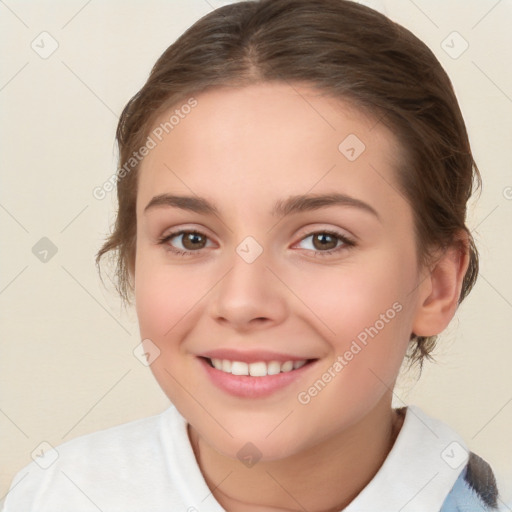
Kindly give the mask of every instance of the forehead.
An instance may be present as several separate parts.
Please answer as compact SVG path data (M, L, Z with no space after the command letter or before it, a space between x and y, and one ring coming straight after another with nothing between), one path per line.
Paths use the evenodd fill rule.
M163 193L179 193L213 198L238 210L250 205L262 210L285 196L312 193L341 192L372 202L400 201L396 188L389 185L395 181L396 157L400 149L395 137L382 123L355 108L348 102L335 99L308 87L275 83L266 83L245 87L222 87L194 96L196 103L193 108L182 108L186 101L173 107L159 118L150 134L156 145L143 160L140 170L137 206L139 214L153 196Z

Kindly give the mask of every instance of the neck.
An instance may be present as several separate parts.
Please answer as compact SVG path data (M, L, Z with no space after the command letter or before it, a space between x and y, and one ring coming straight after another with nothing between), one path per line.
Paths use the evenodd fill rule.
M269 461L260 461L251 468L246 468L237 460L224 456L205 443L195 430L189 425L189 434L196 458L207 483L217 501L229 512L292 511L338 512L347 506L375 476L395 442L404 418L391 408L391 396L386 396L380 403L357 423L303 452L294 454L284 459Z

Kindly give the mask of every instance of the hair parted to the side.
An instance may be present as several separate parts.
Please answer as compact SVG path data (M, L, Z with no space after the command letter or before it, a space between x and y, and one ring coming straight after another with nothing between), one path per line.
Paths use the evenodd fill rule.
M271 81L307 85L330 96L349 102L389 128L397 138L403 151L397 175L400 191L413 208L418 260L419 265L430 265L434 250L459 245L461 251L469 251L470 261L463 283L459 303L467 296L476 281L478 273L478 253L471 234L465 223L467 203L475 186L481 188L480 174L472 155L465 125L450 79L430 49L408 30L372 9L348 0L262 0L239 2L216 9L196 22L169 47L156 62L145 85L126 105L121 115L116 133L120 158L119 170L145 142L157 118L169 109L193 95L217 86L242 86ZM113 231L95 257L98 267L102 257L111 251L116 265L117 288L125 302L130 303L133 290L130 273L135 261L137 180L139 164L129 172L118 175L117 187L118 209ZM420 337L411 332L410 364L417 362L421 368L425 358L430 358L438 336ZM460 240L461 230L468 234L469 247Z

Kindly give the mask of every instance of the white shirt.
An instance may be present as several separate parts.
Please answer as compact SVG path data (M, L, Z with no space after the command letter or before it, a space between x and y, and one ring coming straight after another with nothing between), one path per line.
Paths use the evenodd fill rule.
M123 424L76 438L49 450L18 472L13 480L4 505L4 512L176 512L223 512L224 510L211 493L198 466L188 437L186 421L172 404L168 409L157 415ZM408 406L403 424L391 451L376 475L343 512L431 512L440 510L446 497L468 461L468 449L462 439L447 425L429 416L416 406Z

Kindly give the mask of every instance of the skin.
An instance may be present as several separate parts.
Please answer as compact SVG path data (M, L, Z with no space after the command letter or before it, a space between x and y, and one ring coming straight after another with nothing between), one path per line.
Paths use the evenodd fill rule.
M349 103L323 96L306 86L279 84L260 84L242 88L218 88L195 96L199 104L145 157L140 170L137 200L137 240L133 275L136 307L142 339L150 339L161 352L150 368L161 387L188 422L189 435L199 466L215 498L227 511L291 510L327 511L343 509L375 475L391 448L402 423L391 407L392 391L412 332L425 336L441 333L454 315L468 261L468 253L454 248L440 255L429 269L417 267L412 208L398 191L395 169L400 146L385 126L353 109ZM215 348L265 349L318 359L317 363L291 384L268 397L254 399L233 397L211 384L196 355ZM353 340L398 301L402 309L307 405L298 402L297 394L308 389L349 347ZM370 204L380 217L351 206L332 206L276 218L269 214L275 202L299 194L319 194L341 192ZM210 216L163 205L143 211L153 197L163 193L200 196L216 204L220 214ZM367 147L355 161L349 161L337 148L349 134L355 134ZM264 251L252 264L241 258L235 249L248 235L254 238ZM327 228L356 241L352 248L333 238L327 248L344 247L327 256L317 235ZM237 452L250 440L263 456L251 469L238 461ZM159 238L184 228L198 230L206 236L190 244L181 235L159 245ZM168 250L170 246L197 252L182 257Z

